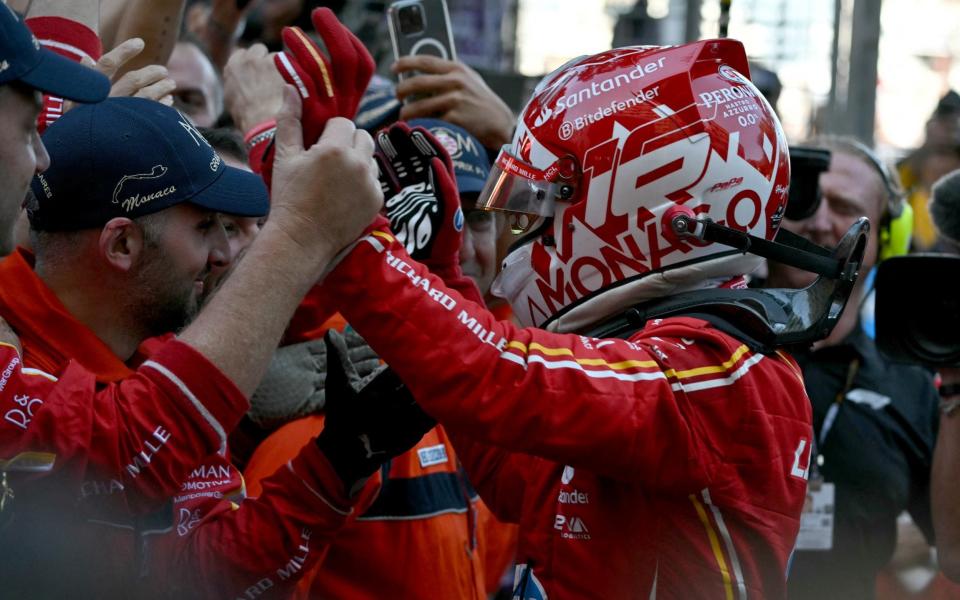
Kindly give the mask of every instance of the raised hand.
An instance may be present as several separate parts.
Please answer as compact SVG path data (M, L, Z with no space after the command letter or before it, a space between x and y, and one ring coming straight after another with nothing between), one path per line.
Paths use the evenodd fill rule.
M256 126L276 118L283 103L284 82L275 68L273 57L264 45L257 43L248 48L236 50L231 56L224 70L224 105L242 133L246 133Z
M451 159L440 143L427 131L421 127L411 128L405 123L399 122L378 133L376 137L377 149L376 158L380 171L380 182L386 199L385 210L393 231L411 256L433 268L441 268L457 264L463 225L463 217Z
M383 195L376 178L377 169L373 156L374 142L364 130L358 130L351 121L337 117L331 119L317 143L305 150L300 122L300 97L288 85L285 91L284 106L278 118L275 142L276 152L271 212L265 227L280 227L307 253L330 251L334 254L355 240L372 221L382 206Z
M140 97L158 101L168 106L173 104L172 92L176 89L176 83L171 79L165 66L161 65L150 65L118 75L126 64L139 55L144 49L144 41L139 38L132 38L123 42L109 52L105 53L96 63L89 65L107 76L112 81L110 97Z
M319 137L329 119L337 116L352 119L356 114L357 108L374 72L374 62L369 53L360 41L336 19L334 13L327 8L317 8L311 15L316 32L322 39L329 55L324 54L308 37L302 30L296 27L285 27L282 34L285 50L275 56L274 60L282 77L297 90L303 101L303 126L305 147L312 145Z
M407 120L422 118L437 118L461 126L481 141L485 147L495 149L510 142L515 122L514 116L509 108L487 85L477 72L461 62L447 60L427 55L401 57L391 68L396 73L415 71L415 75L404 78L397 86L397 94L401 101L411 96L417 98L408 100L401 110L400 119Z
M325 404L325 383L328 367L327 342L321 338L281 347L277 349L267 372L251 399L248 417L262 429L272 430L292 420L323 411ZM381 363L376 353L354 329L348 327L343 334L348 359L358 377L362 380L380 369ZM2 318L0 320L0 342L3 342Z
M329 58L297 27L284 28L282 35L286 49L272 57L277 69L284 80L292 86L301 99L303 146L309 148L318 140L328 121L336 117L351 119L355 116L360 100L372 76L374 68L373 59L359 40L337 20L328 8L317 8L311 15L315 27L329 52ZM272 189L274 152L268 129L256 138L247 141L255 146L251 149L251 167L260 174Z

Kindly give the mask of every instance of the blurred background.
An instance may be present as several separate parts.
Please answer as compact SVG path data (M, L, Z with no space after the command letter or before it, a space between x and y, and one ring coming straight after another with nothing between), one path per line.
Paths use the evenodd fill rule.
M852 134L876 145L884 157L895 161L923 142L925 124L949 89L960 87L960 65L956 59L960 48L960 0L732 0L729 4L728 35L743 41L752 60L777 74L782 87L777 106L790 141L801 140L820 130ZM723 9L719 0L448 0L460 59L478 69L515 110L519 108L538 78L575 56L597 52L614 45L643 44L673 44L718 35ZM355 31L365 29L370 47L381 46L377 56L389 63L389 49L382 23L385 2L346 1L342 14ZM754 79L769 75L755 68Z

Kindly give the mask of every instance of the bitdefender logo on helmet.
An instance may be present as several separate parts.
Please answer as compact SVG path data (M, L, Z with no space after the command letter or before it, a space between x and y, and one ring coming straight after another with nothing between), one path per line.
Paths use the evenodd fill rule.
M666 57L662 56L654 61L642 65L638 64L627 72L622 72L612 77L591 82L590 87L585 87L576 93L559 98L553 108L545 106L535 120L534 126L538 127L544 124L554 116L561 114L568 109L622 87L632 85L632 82L641 80L645 77L663 68ZM610 106L601 110L611 110Z

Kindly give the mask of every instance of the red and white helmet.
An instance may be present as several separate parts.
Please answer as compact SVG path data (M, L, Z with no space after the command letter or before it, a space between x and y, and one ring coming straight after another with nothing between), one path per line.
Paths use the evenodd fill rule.
M749 78L746 55L740 42L723 38L670 47L627 47L573 60L544 79L523 111L512 144L503 148L477 205L511 213L515 229L530 232L504 260L504 267L493 289L508 300L522 324L574 331L642 300L717 284L753 270L761 259L718 244L679 239L668 226L677 211L709 216L714 221L770 240L778 229L786 203L789 178L788 146L776 115Z

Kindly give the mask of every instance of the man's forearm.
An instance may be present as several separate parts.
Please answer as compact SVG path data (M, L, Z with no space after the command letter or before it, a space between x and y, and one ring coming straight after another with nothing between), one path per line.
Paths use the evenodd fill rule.
M153 64L166 65L172 53L178 37L184 12L185 0L131 0L125 8L116 30L108 37L118 43L137 36L146 42L144 51L125 65L120 74L138 69Z
M376 180L372 138L344 118L329 119L318 142L305 150L300 119L300 99L293 87L287 87L275 137L277 159L269 219L243 258L193 323L181 334L181 339L207 357L249 398L266 371L270 359L294 311L310 288L330 265L338 251L357 239L382 206L382 195Z
M291 316L306 293L319 277L323 269L333 258L335 251L331 249L319 250L324 256L304 256L305 249L286 234L282 228L268 221L244 257L191 325L178 338L193 347L209 359L249 397L253 392L267 369L270 357L276 348ZM294 256L302 256L303 260L290 261Z

